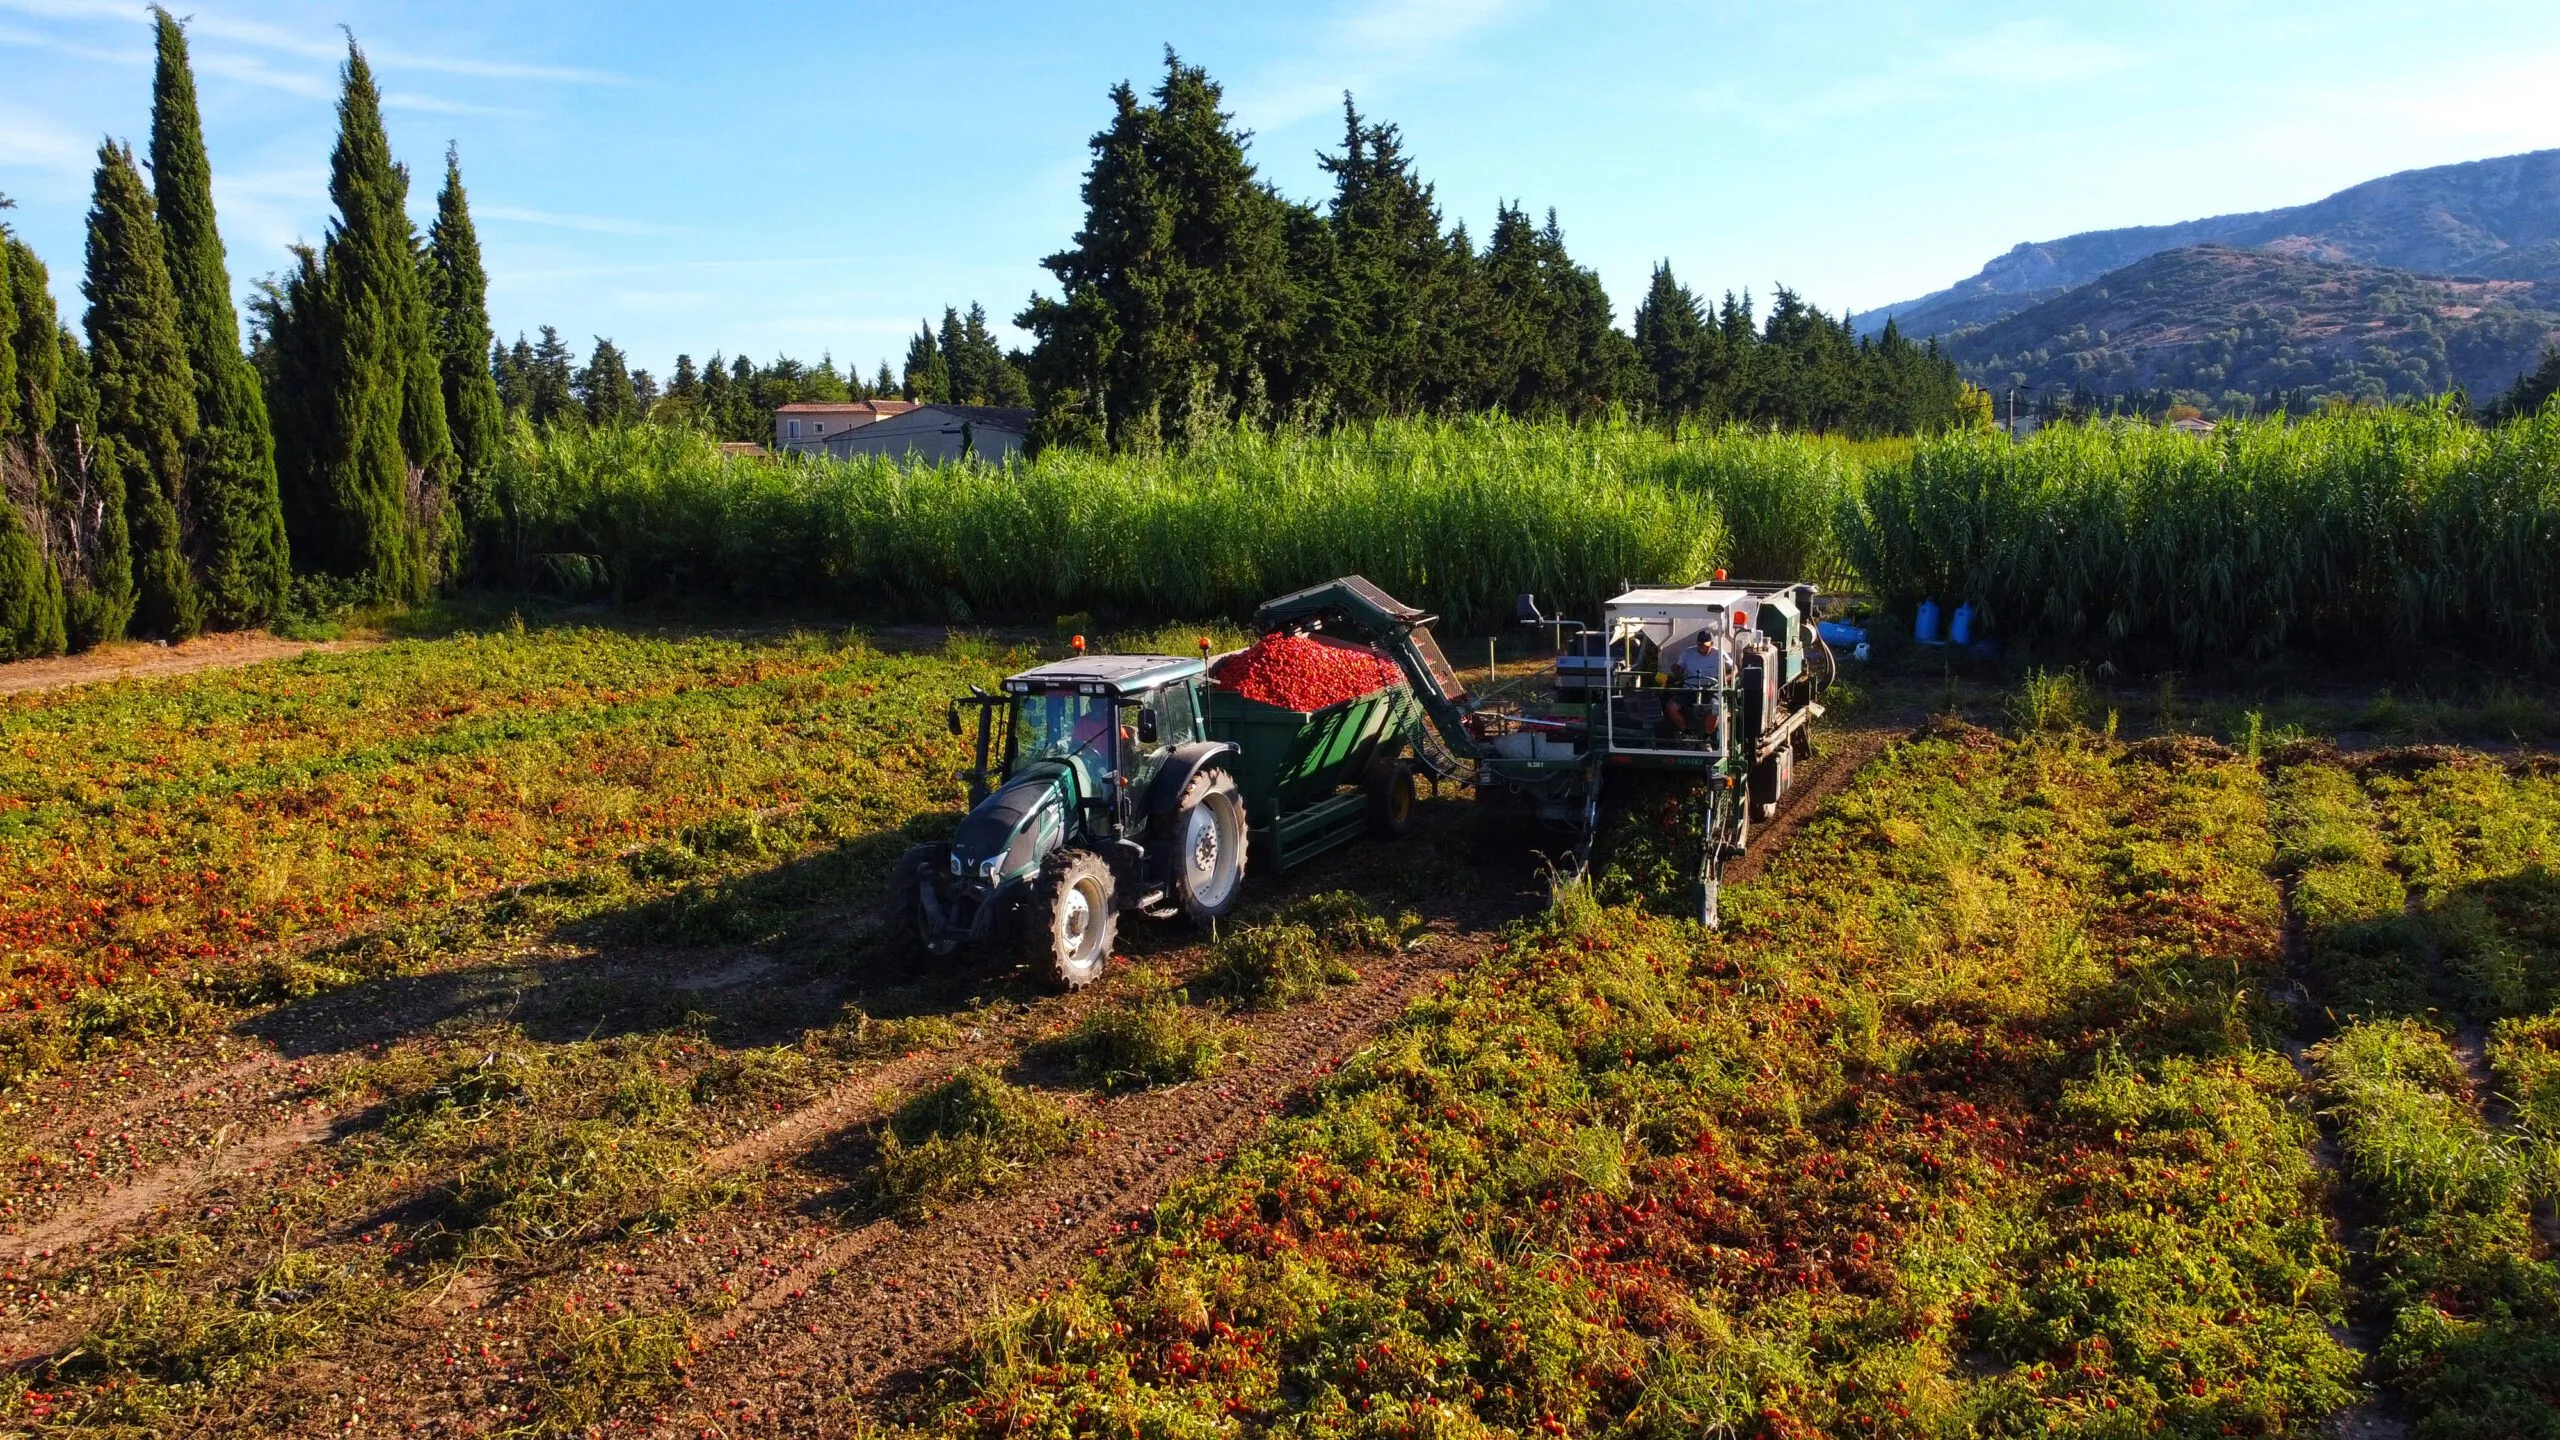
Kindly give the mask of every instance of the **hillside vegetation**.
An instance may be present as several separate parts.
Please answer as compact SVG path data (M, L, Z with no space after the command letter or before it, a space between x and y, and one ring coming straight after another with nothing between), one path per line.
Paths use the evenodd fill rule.
M2462 390L2484 398L2506 391L2560 336L2560 282L2450 280L2367 266L2319 263L2270 252L2210 245L2164 251L1951 341L1948 349L1970 377L1993 389L2010 385L2082 390L2113 396L2146 391L2189 392L2240 414L2258 406L2306 409L2335 394L2373 400Z

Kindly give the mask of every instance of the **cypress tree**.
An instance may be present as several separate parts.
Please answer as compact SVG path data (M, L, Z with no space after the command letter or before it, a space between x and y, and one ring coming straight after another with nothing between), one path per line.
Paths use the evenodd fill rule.
M151 141L153 183L168 269L194 383L202 440L188 490L185 524L192 537L208 620L227 627L263 623L280 613L290 584L290 567L270 423L256 372L242 352L223 246L217 229L209 167L183 29L165 9L154 6L157 46Z
M20 432L18 393L17 343L19 324L12 273L13 238L0 226L0 446ZM0 194L0 209L13 208L13 203Z
M0 242L0 661L61 652L65 645L62 590L59 575L40 538L46 515L35 446L20 434L23 424L16 398L18 389L17 340L20 329L12 274L12 244ZM0 196L0 209L9 203Z
M337 210L316 268L308 264L286 287L295 329L308 339L316 383L309 399L307 470L287 474L288 521L306 527L293 534L293 552L312 568L357 581L384 599L420 600L434 583L452 518L451 486L456 462L445 418L440 359L432 331L417 237L406 212L408 174L392 158L381 118L379 93L361 49L349 41L329 190Z
M81 650L124 635L136 609L135 570L126 511L129 473L140 463L99 427L100 398L87 353L67 329L56 328L54 349L57 360L51 450L64 529L74 537L81 573L66 586L66 630L70 649Z
M457 150L448 146L444 181L429 236L427 290L432 308L444 403L457 463L456 500L465 531L478 543L493 522L490 485L504 411L490 358L495 347L487 312L487 279L459 171Z
M157 221L129 149L109 141L101 145L89 226L84 293L90 301L86 319L101 434L113 437L124 452L125 507L134 546L138 625L148 631L174 640L195 634L202 626L202 605L186 561L182 525L189 453L198 432L196 395Z

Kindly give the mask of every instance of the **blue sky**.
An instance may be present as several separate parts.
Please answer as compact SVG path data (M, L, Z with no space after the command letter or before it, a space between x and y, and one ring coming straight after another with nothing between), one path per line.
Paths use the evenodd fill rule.
M1316 195L1346 87L1372 116L1397 122L1446 209L1482 236L1499 199L1557 208L1576 257L1600 270L1624 316L1659 257L1700 290L1791 284L1827 308L1864 308L1938 289L2020 240L2299 202L2398 169L2560 145L2560 9L2547 0L2034 6L1360 0L1290 6L1037 4L363 3L176 1L191 25L225 236L239 287L282 266L289 242L321 236L341 22L365 44L385 88L394 148L416 173L412 210L427 215L444 144L458 143L492 272L492 316L502 337L556 323L581 351L602 333L661 374L677 351L834 356L866 370L900 353L918 318L977 298L1003 320L1047 277L1037 264L1076 228L1080 174L1115 80L1151 81L1168 41L1222 82L1265 174L1292 195ZM119 0L0 0L0 188L20 205L5 218L45 256L75 317L82 219L97 138L146 135L150 41L142 7Z

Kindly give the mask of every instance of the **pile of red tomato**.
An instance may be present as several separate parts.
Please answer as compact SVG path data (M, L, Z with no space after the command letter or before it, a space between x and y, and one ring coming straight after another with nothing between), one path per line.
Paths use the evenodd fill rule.
M1272 635L1216 664L1211 677L1217 684L1248 699L1293 710L1312 711L1377 691L1402 679L1396 664L1377 652L1356 646L1306 637Z

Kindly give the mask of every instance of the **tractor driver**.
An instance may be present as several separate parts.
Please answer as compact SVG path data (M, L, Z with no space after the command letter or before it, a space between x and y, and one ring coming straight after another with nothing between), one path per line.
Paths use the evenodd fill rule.
M1665 698L1664 714L1676 731L1710 737L1718 731L1729 660L1714 628L1702 626L1696 633L1694 646L1680 652L1672 662L1676 690L1695 694L1676 694Z

